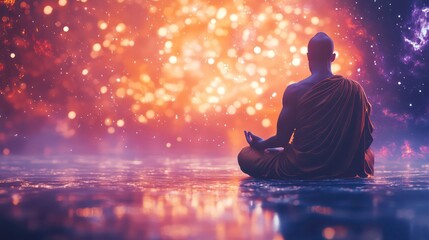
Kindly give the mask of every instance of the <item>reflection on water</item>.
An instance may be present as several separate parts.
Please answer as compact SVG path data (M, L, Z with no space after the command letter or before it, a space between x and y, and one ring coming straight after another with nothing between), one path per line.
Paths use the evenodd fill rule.
M427 169L425 170L410 170L401 175L397 175L398 172L380 172L378 177L371 179L359 179L312 181L265 181L250 179L242 181L240 189L242 198L249 199L249 203L259 202L264 210L274 212L276 221L275 228L282 234L285 239L295 239L299 238L310 239L429 239L429 191Z
M180 239L232 239L243 238L266 239L294 239L298 238L313 239L429 239L429 165L422 164L408 165L401 164L378 166L377 178L369 179L306 181L298 180L282 181L248 179L239 171L234 158L161 158L129 159L94 157L63 157L59 158L10 157L0 159L0 236L10 239L161 239L169 238Z

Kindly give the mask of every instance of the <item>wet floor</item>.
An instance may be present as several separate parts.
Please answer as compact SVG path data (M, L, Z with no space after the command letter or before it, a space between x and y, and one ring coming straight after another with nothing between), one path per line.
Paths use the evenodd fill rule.
M281 181L249 179L239 171L234 158L200 158L189 157L173 158L157 157L133 158L72 156L55 158L17 157L0 158L0 239L296 239L429 239L429 164L424 162L402 163L377 163L375 179L362 179L305 181L301 180Z

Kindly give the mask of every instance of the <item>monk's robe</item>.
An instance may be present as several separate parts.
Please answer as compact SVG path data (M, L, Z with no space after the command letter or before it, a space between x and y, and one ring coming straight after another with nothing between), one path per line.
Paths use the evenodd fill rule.
M298 101L296 111L296 126L291 144L286 143L283 152L272 152L260 151L247 147L240 152L238 158L242 171L253 177L280 179L296 178L301 179L328 178L351 177L367 177L374 174L374 156L369 148L373 140L372 136L373 126L370 119L371 106L362 88L357 82L338 76L334 76L315 84Z

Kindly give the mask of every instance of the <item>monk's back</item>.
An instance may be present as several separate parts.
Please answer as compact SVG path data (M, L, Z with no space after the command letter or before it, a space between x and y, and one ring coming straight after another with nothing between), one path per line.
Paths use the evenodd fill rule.
M314 74L294 84L293 98L297 100L299 99L316 84L330 77L332 77L332 75L325 75L327 74L322 75ZM296 105L298 102L293 103Z
M365 125L365 116L367 113L369 105L367 104L365 95L359 84L351 80L346 79L340 76L334 76L320 81L309 81L305 80L299 85L300 97L296 104L296 121L297 123L292 144L288 149L289 158L299 171L303 173L310 172L315 175L322 176L324 175L329 176L345 172L351 165L359 147L362 135Z
M369 118L371 107L362 88L357 82L338 76L333 76L331 66L336 57L333 41L326 33L320 32L310 39L307 49L308 66L311 73L309 77L297 83L292 84L287 87L282 99L282 108L279 114L276 134L266 139L261 138L249 131L244 131L245 137L250 147L243 148L238 155L238 161L242 171L254 177L286 179L284 178L320 178L366 176L373 174L374 157L369 147L372 141L372 125ZM273 152L269 149L283 147L285 151L278 153ZM292 144L288 143L292 136Z

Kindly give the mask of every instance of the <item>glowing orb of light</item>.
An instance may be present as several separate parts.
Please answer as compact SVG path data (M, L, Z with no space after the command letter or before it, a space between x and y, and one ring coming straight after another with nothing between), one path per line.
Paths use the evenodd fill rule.
M53 10L52 6L48 5L44 7L43 10L44 14L46 15L50 15L53 11Z
M76 117L77 116L75 111L70 111L68 114L68 118L71 119L75 119Z

